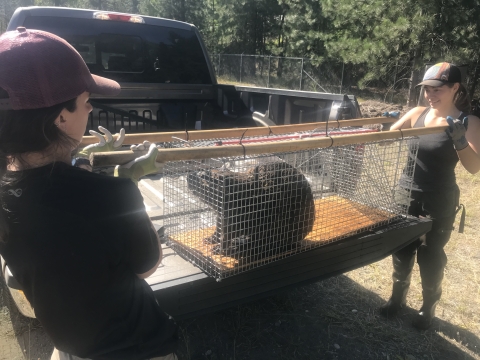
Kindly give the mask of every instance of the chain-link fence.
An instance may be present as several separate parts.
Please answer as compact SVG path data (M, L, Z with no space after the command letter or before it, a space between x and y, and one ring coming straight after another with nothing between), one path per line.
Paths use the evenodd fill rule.
M217 76L221 82L226 82L246 84L262 87L273 88L281 88L336 93L342 93L342 64L314 66L309 60L303 58L291 57L265 56L237 54L214 54L212 57Z
M341 61L336 62L331 60L318 64L304 58L237 54L213 54L211 57L216 73L219 82L271 88L278 88L333 93L344 93L355 94L362 93L369 97L377 98L386 101L392 101L408 88L410 68L396 64L386 68L383 74L374 76L375 80L368 81L367 70L363 65L345 64Z

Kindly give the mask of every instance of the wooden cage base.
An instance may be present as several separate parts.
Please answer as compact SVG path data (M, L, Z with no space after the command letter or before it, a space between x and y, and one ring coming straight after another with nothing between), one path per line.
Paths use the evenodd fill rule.
M221 272L237 271L243 268L251 267L256 264L270 262L288 255L335 241L365 231L379 223L383 223L397 216L393 213L370 207L336 195L315 200L315 219L312 231L308 233L304 240L293 249L289 249L268 258L254 259L239 259L219 254L214 254L212 251L215 245L203 241L215 233L215 227L204 228L176 234L169 237L170 241L174 242L176 251L190 260L196 262L194 258L207 263Z

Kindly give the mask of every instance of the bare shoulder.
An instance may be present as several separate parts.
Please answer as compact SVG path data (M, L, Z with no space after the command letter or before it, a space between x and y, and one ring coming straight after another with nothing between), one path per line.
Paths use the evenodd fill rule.
M392 125L391 129L393 130L409 128L412 128L415 124L417 120L422 113L426 108L427 107L415 107L410 110L404 115L394 124Z
M420 106L419 107L415 107L410 110L410 111L406 113L408 114L419 114L419 115L428 107Z

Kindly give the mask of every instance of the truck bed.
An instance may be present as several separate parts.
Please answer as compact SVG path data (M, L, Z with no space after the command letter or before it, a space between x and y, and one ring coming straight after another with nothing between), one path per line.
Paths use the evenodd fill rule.
M380 260L412 242L431 228L430 220L406 217L385 226L338 241L330 243L316 249L297 254L244 273L227 278L219 282L176 254L167 245L163 245L164 260L155 273L147 279L164 311L178 319L192 317L230 307L244 302L251 301L299 286L314 282L358 268ZM162 226L162 216L163 199L161 186L163 182L148 178L140 182L139 187L144 197L146 208L156 227Z

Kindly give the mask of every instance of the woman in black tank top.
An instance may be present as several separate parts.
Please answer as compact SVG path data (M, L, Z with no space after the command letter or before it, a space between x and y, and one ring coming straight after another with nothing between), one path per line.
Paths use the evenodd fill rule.
M417 158L408 161L415 161L415 169L413 177L402 176L399 186L413 189L408 203L410 215L427 217L432 220L432 230L393 255L393 292L388 302L380 308L380 313L387 317L393 316L406 305L406 299L416 255L419 266L422 283L423 304L412 324L419 329L426 329L431 326L437 304L442 294L442 281L447 259L444 248L450 237L459 203L459 191L455 177L455 167L459 160L466 170L473 174L480 170L480 118L468 114L470 106L466 91L461 82L461 73L458 67L448 63L439 63L428 69L421 83L425 88L425 99L429 102L429 107L417 107L411 110L392 126L391 130L444 125L449 125L449 129L445 133L420 136Z

